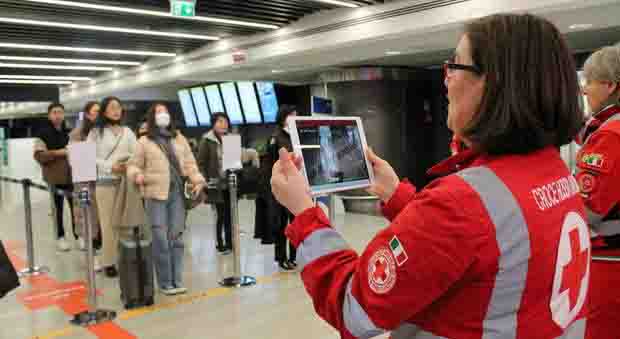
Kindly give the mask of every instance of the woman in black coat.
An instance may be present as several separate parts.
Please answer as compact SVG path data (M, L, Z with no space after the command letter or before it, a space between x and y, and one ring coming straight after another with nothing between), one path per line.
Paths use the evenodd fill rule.
M277 202L271 193L270 187L267 188L268 193L267 206L267 225L271 225L271 229L266 230L272 232L275 242L275 261L278 262L280 268L287 271L292 270L297 266L296 261L296 248L291 244L289 244L289 252L287 257L287 239L284 233L286 226L292 221L293 217L288 210ZM297 112L295 106L284 105L280 107L277 118L277 126L270 139L267 148L266 162L268 170L263 171L265 177L263 182L269 183L271 178L271 169L278 159L278 153L280 148L286 148L290 153L292 149L291 139L288 130L288 126L287 119L296 116Z

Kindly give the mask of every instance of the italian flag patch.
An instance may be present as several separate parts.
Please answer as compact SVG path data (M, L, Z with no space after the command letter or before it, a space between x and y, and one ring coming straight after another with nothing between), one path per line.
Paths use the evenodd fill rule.
M586 154L582 157L582 161L589 166L601 168L604 160L602 155L600 154Z
M399 267L403 265L408 259L408 256L404 248L401 243L396 236L394 236L389 245L393 255Z

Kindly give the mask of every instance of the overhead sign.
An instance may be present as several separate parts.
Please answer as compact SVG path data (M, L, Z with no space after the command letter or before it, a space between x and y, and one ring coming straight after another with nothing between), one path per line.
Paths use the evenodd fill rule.
M195 17L195 10L196 0L170 0L171 8L171 15L179 17Z

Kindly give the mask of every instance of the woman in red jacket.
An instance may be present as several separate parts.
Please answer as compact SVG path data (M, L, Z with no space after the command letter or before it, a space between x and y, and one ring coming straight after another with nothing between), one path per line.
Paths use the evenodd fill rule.
M584 68L585 83L584 92L591 110L595 112L579 135L578 142L582 143L582 148L577 156L577 178L586 207L588 222L592 230L594 255L601 256L613 256L620 260L620 146L620 45L604 48L592 54L586 62ZM620 263L595 260L592 263L592 270L590 286L590 314L588 318L588 339L615 339L619 337L617 328L620 321L620 293L615 289L620 283Z
M400 182L390 165L369 151L376 180L370 190L384 201L383 210L391 225L378 233L360 256L350 248L319 208L314 206L304 179L297 168L301 162L283 149L273 170L272 189L277 199L297 217L285 233L297 247L301 276L318 314L338 330L343 338L368 338L390 330L394 339L448 338L469 339L492 338L547 339L584 337L591 248L584 208L577 183L560 157L558 147L569 142L578 131L581 118L576 94L578 90L574 61L559 31L549 22L536 16L509 14L482 18L467 24L454 58L445 64L449 102L448 125L469 148L434 167L432 173L444 175L419 192L408 182Z

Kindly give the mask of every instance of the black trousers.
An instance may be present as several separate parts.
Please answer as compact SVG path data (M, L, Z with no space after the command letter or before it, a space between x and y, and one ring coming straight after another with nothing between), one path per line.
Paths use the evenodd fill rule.
M293 215L287 210L283 207L280 207L279 220L280 222L278 230L275 235L275 261L279 262L290 261L296 261L296 249L291 242L289 244L289 254L287 260L287 239L285 235L285 231L286 227L293 219Z
M221 248L225 248L232 249L232 225L230 205L230 196L229 191L223 191L224 201L216 204L217 213L216 232L216 236L217 246ZM225 243L222 238L222 237L222 232L224 234Z
M65 237L64 222L64 203L65 195L53 194L56 213L57 238L59 239ZM71 221L74 238L78 239L78 235L76 231L76 226L74 221L73 200L72 195L67 195L66 197L68 201L71 214ZM72 184L67 184L65 185L53 185L53 187L59 189L72 193L74 188Z

